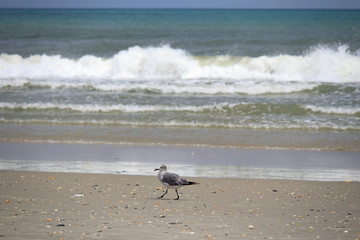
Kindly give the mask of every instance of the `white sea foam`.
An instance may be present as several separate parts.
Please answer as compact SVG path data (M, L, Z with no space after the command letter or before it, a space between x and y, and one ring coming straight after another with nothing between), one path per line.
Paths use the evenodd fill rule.
M53 87L86 85L106 89L116 88L119 84L124 88L128 87L125 81L143 80L143 85L160 81L180 81L186 87L194 87L193 83L188 86L187 82L195 79L200 86L194 85L201 89L201 83L211 80L221 84L230 80L230 86L237 88L238 83L244 81L297 82L303 83L316 82L332 82L336 83L353 82L360 82L360 56L350 53L345 45L334 49L323 47L316 47L304 55L294 56L286 55L251 57L220 56L204 57L193 56L182 49L175 49L166 45L158 47L143 47L135 46L122 51L107 59L89 55L76 59L65 58L58 55L51 56L45 55L36 55L24 58L18 55L0 54L0 87L7 86L16 86L28 83ZM161 90L168 91L166 84ZM192 90L187 91L209 91L207 90Z
M54 103L24 103L0 102L0 109L9 109L16 110L14 109L27 110L66 110L87 113L105 112L103 113L114 112L134 113L151 112L200 112L209 111L213 113L217 112L220 113L230 112L238 114L244 113L255 112L257 108L266 107L264 104L254 104L242 102L236 103L217 103L197 106L195 105L149 105L127 104L114 104L110 105L90 104L76 104ZM306 110L326 114L355 115L360 113L360 108L352 107L354 108L338 107L331 107L310 105L300 106L300 107ZM271 113L270 106L269 104L268 109Z
M0 108L12 109L31 110L58 110L68 110L87 113L96 112L110 112L114 111L121 112L133 113L140 112L150 112L173 111L171 112L185 111L198 112L208 110L212 110L223 111L223 107L232 106L232 104L221 104L198 106L182 105L178 106L164 105L138 105L134 104L128 105L121 104L113 105L107 105L85 104L67 104L59 103L61 104L51 103L18 103L0 102Z
M353 131L351 130L359 131L360 127L357 122L344 124L340 124L332 121L333 122L320 121L316 119L309 119L302 121L287 122L283 119L275 119L272 121L245 117L241 120L232 122L216 121L197 121L199 120L185 121L172 119L168 120L146 121L147 120L134 121L117 119L119 120L98 120L94 119L80 120L75 119L73 120L67 120L52 118L54 119L37 119L33 118L23 119L12 119L0 118L0 123L17 124L37 124L82 125L101 125L108 126L112 125L138 127L175 127L208 128L242 129L265 130L325 130L348 131Z
M30 83L29 82L29 81L23 78L14 78L10 79L0 79L0 88L8 87L19 87L23 86ZM1 65L0 67L1 69Z
M286 93L297 92L306 90L310 90L319 85L315 83L299 82L284 82L264 81L260 82L248 80L239 81L233 80L222 81L222 80L217 79L215 80L207 80L201 81L187 80L183 81L179 80L174 80L170 82L165 80L159 81L150 80L145 82L144 81L127 83L122 82L116 83L109 82L99 83L94 83L92 87L101 91L135 92L152 92L166 94L207 94L211 95L220 94L253 94L251 95L270 93Z
M305 108L305 109L310 110L313 112L317 112L327 114L333 114L348 115L352 115L359 114L360 112L360 108L340 107L321 106L310 105L306 105Z

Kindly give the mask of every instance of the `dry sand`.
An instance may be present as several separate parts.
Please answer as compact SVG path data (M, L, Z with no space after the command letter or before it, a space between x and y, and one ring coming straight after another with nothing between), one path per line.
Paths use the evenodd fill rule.
M172 189L163 199L157 199L163 192L155 172L153 177L141 176L29 172L11 171L0 171L0 239L7 239L342 239L360 239L360 182L322 182L300 181L199 178L188 178L202 184L180 188L180 201L172 200L176 195Z

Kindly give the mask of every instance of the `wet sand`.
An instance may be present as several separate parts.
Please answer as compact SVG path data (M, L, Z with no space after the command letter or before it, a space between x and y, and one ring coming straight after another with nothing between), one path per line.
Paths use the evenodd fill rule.
M183 176L217 178L268 179L307 180L324 181L355 181L360 182L360 152L342 151L324 151L265 149L219 148L175 146L145 146L137 145L133 146L123 145L101 144L33 143L10 142L0 142L0 170L6 170L50 172L90 173L107 174L147 175L154 176L153 169L167 163L170 171L175 171Z
M172 189L163 199L157 199L164 191L156 176L139 176L42 172L0 171L0 239L343 239L360 239L360 182L325 182L277 180L263 180L204 178L188 178L201 184L180 189L180 200L171 200L177 196Z

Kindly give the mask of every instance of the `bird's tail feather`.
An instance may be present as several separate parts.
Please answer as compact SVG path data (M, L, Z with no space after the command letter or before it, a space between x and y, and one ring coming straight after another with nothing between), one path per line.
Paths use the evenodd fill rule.
M199 184L199 183L191 181L188 181L188 185L192 185Z

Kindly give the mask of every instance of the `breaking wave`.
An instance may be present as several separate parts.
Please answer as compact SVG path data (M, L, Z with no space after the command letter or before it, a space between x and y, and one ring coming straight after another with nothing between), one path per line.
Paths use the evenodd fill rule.
M186 85L187 81L196 80L206 81L211 80L234 83L247 80L258 81L291 82L307 83L316 82L331 82L335 83L360 82L360 56L355 53L350 53L347 46L340 46L335 49L321 46L314 48L307 53L299 56L287 55L248 57L223 55L219 56L193 56L183 49L177 49L166 45L158 47L143 47L135 46L119 52L110 58L103 58L91 55L87 55L77 59L65 58L59 55L35 55L28 57L23 57L18 55L0 54L0 87L11 86L22 86L28 84L37 84L41 86L55 87L64 86L90 86L102 88L106 90L116 90L118 83L135 80L143 80L145 85L152 80L180 81ZM127 86L122 83L122 87Z

